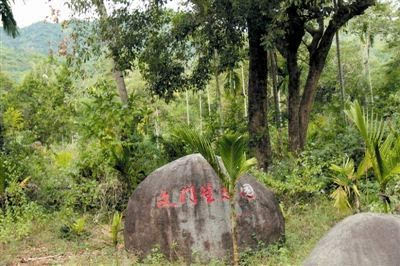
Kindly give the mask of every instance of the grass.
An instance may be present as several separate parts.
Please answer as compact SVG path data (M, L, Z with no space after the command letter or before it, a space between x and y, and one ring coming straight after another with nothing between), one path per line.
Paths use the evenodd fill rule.
M12 241L5 244L0 244L0 265L18 265L22 263L28 263L28 265L127 265L138 264L138 259L124 250L122 237L121 233L119 245L114 248L110 232L110 224L96 223L93 216L87 216L87 234L83 237L78 237L68 240L59 236L61 220L56 215L44 223L35 225L34 229L29 236L19 241ZM280 245L273 245L256 251L241 254L241 261L243 265L300 265L310 252L318 240L336 223L343 218L336 211L332 206L332 202L325 197L321 197L308 203L295 203L285 209L286 217L286 242ZM183 262L168 263L160 253L156 252L143 261L141 265L181 265ZM223 263L215 261L210 265L223 265Z

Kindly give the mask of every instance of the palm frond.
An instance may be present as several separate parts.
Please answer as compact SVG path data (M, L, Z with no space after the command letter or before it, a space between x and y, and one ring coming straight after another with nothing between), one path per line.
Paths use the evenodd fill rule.
M229 182L225 182L230 185L228 185L228 190L232 193L238 178L246 172L253 166L257 163L256 158L247 159L245 153L247 145L247 142L243 136L241 136L228 134L223 136L219 144L218 149L219 154L228 174Z
M357 169L356 175L358 179L360 177L364 174L366 174L366 173L372 166L371 158L370 154L366 150L364 157L360 163Z
M365 142L366 146L365 156L358 169L357 176L360 176L372 167L375 176L380 185L381 192L384 193L387 185L397 174L400 174L400 137L396 137L392 134L387 135L385 139L385 125L383 119L379 119L372 112L369 116L368 112L364 113L357 101L351 105L350 109L346 111L347 116L354 122Z
M173 135L176 138L181 140L185 143L190 146L193 151L198 152L207 160L220 177L222 172L220 167L218 161L217 157L212 147L210 140L205 137L201 135L196 131L186 126L174 130Z
M247 159L245 154L247 143L243 136L233 135L229 134L222 137L217 150L220 157L220 161L213 148L209 139L201 135L193 129L186 127L181 127L183 128L176 129L173 134L174 137L181 140L192 148L192 150L201 153L214 169L231 195L235 188L236 183L239 177L249 170L253 166L257 164L256 158Z
M368 111L364 114L358 101L356 101L351 105L350 109L345 111L346 114L353 123L355 124L364 140L369 151L373 154L374 144L376 143L380 144L381 141L384 135L385 128L383 119L378 120L376 116L372 112L369 116Z
M19 34L17 28L17 24L14 18L10 4L8 0L0 0L0 9L1 19L3 24L3 28L6 33L14 38Z
M339 211L344 212L345 212L351 209L351 206L349 202L347 194L343 189L342 187L339 187L331 193L331 198L335 199L334 200L334 207L338 209Z

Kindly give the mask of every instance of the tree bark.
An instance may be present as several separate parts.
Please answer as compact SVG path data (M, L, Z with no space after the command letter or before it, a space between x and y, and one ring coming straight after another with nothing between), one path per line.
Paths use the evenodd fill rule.
M120 98L123 104L127 104L128 102L128 95L124 78L123 73L118 67L115 59L113 58L112 57L113 64L113 68L112 70L114 78L116 82ZM99 15L101 20L106 20L108 17L107 11L103 0L97 0L99 1L94 1L95 4ZM108 40L104 40L102 41L108 42Z
M244 99L243 98L244 106L244 116L246 119L247 115L247 104L248 98L247 100L246 85L245 87L246 81L245 83L244 68L242 64L241 68L242 84L242 91Z
M270 75L272 78L272 85L274 101L275 111L275 119L276 127L278 132L277 139L277 150L279 155L283 154L282 153L282 140L281 119L280 100L278 86L278 82L277 77L278 79L277 62L277 58L275 50L269 52L270 71Z
M267 59L267 53L261 43L261 39L264 34L265 29L252 20L257 18L250 17L248 21L249 55L249 77L248 96L249 98L248 113L249 148L252 155L257 158L259 167L267 170L270 163L272 154L269 133L267 115L267 76L268 72Z
M185 93L186 103L186 111L187 121L187 125L190 125L190 120L189 105L189 96L188 91L187 89Z
M211 103L209 90L209 86L208 84L206 88L207 92L207 96L208 112L208 116L212 115L211 114Z
M298 66L297 57L297 51L295 52L289 51L287 57L287 66L289 74L288 95L288 110L289 116L288 120L289 150L296 153L300 148L300 134L299 136L300 128L299 112L300 100L300 77L301 73Z
M270 75L272 79L272 85L274 101L275 113L275 122L278 130L281 126L281 118L279 100L279 96L277 78L277 71L276 58L276 54L274 51L270 51L269 55L270 67Z
M219 79L218 62L218 57L217 52L216 50L214 56L215 66L214 75L215 77L216 89L217 107L219 115L220 123L220 133L222 133L223 123L222 103L222 99L221 95Z
M338 68L338 76L340 87L341 97L342 113L343 117L343 121L346 121L345 116L345 100L344 83L343 70L341 62L341 55L340 44L339 29L336 33L335 38L336 36L336 52ZM337 1L335 0L334 1L334 6L337 11L338 5L342 5L342 0Z
M199 100L199 109L200 125L200 134L202 134L203 128L202 110L202 95L201 90L198 94Z
M306 82L304 89L303 96L299 108L299 126L300 124L299 137L300 142L299 145L299 149L302 150L305 146L307 137L307 133L310 115L318 83L322 70L311 64L308 74Z
M339 41L339 30L336 34L336 51L338 67L338 75L340 87L341 97L342 112L343 116L343 120L345 121L345 100L344 83L343 70L341 62L340 39Z
M370 96L369 101L372 106L374 102L373 97L373 91L371 77L369 67L370 47L371 47L370 42L370 36L367 28L367 32L365 34L365 52L364 65L365 77L367 81L368 90L369 90L366 94L366 96L369 92Z
M375 0L358 0L344 6L340 1L338 8L326 27L324 27L324 17L322 13L317 16L318 28L314 29L310 25L306 26L306 20L298 14L298 7L292 5L287 10L289 20L285 32L285 36L282 43L278 43L278 48L287 61L287 66L289 74L289 97L288 101L289 109L289 149L296 153L302 150L306 146L307 131L310 115L318 83L325 64L328 53L333 41L334 36L339 29L352 18L363 13L366 9L375 3ZM297 61L297 55L299 47L306 30L312 35L312 43L306 44L309 54L308 72L302 95L300 97L300 73Z
M118 70L115 67L113 70L114 77L116 81L119 94L121 101L123 104L127 104L128 102L128 96L125 82L124 77L122 71Z
M230 205L231 209L230 213L231 223L231 227L233 255L232 260L233 258L232 264L235 266L239 266L239 252L237 238L237 216L235 206L235 199L234 195L232 195L230 201Z

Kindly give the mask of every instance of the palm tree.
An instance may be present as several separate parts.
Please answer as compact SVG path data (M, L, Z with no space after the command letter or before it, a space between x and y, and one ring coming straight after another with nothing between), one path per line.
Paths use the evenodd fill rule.
M334 206L340 211L345 212L352 209L354 205L358 212L360 208L360 193L358 189L357 183L358 179L362 176L363 172L362 167L363 164L360 164L361 167L358 167L358 171L355 173L354 165L354 161L349 158L343 162L342 167L335 164L332 164L330 168L333 171L338 174L333 178L333 182L338 186L331 194L331 196L334 200Z
M391 132L385 138L385 124L383 120L378 118L373 113L369 114L362 111L360 104L356 101L351 105L350 109L346 111L347 115L354 124L355 124L364 140L366 147L364 160L365 170L372 168L377 181L378 181L380 188L380 195L384 203L386 213L390 204L389 198L386 193L387 184L397 176L400 174L400 136L395 137Z
M13 15L9 0L0 0L0 11L1 19L3 24L3 28L6 33L14 38L18 35L18 31L16 22Z
M239 265L239 256L237 238L237 216L235 206L236 187L239 177L248 171L252 166L256 165L257 162L255 158L247 159L246 154L247 142L243 136L230 134L223 135L221 140L216 150L219 155L221 160L220 161L215 151L212 146L210 140L190 128L176 129L175 136L180 138L194 150L202 154L214 169L222 182L227 189L230 197L230 212L233 249L233 265Z

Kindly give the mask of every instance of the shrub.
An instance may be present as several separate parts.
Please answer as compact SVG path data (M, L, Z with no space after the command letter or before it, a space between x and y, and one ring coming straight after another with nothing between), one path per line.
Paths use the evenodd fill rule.
M0 209L0 242L7 242L21 239L29 235L33 230L36 227L46 219L43 208L34 202L28 200L19 183L15 182L11 182L5 191L5 204L4 208Z

